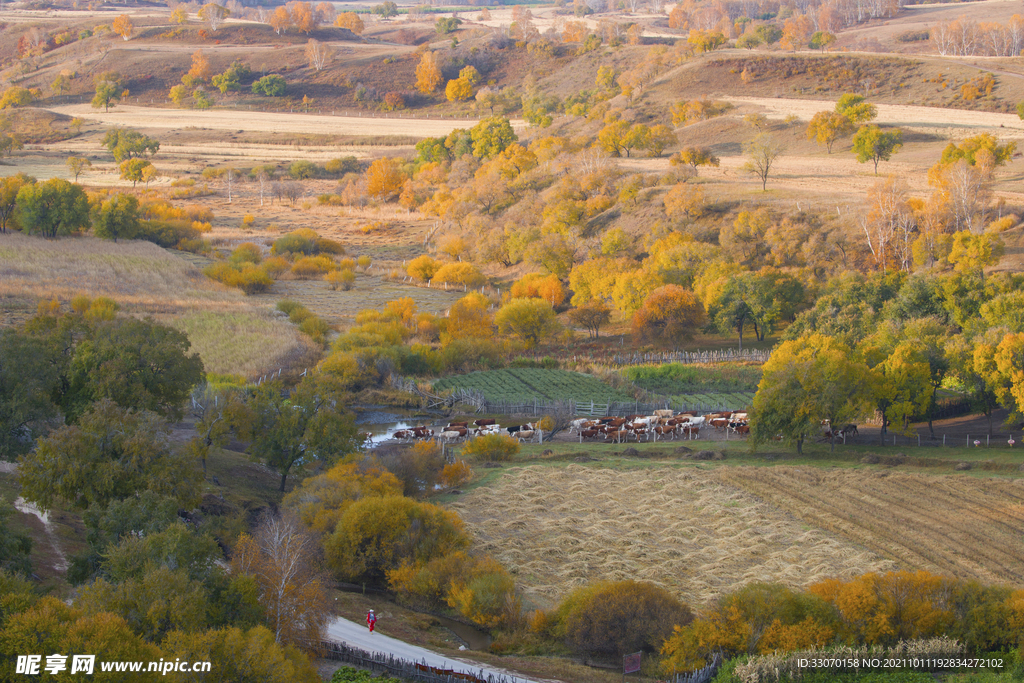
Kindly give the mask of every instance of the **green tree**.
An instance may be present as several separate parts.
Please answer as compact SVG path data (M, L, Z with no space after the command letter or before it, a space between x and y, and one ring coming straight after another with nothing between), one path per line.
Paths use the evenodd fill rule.
M217 31L219 27L230 14L230 10L213 2L204 4L198 11L197 15L199 19L207 24L212 31Z
M252 84L252 93L269 97L282 97L286 94L287 84L285 80L282 76L274 74L264 76Z
M211 80L212 85L218 88L222 94L232 91L236 91L242 89L242 82L251 78L251 71L249 66L238 60L234 60L231 64L224 72L213 76Z
M874 399L878 412L908 435L912 433L910 426L912 420L927 414L934 393L931 380L931 370L927 357L917 341L903 341L893 346L884 334L876 334L865 340L860 349L862 355L875 374ZM884 445L887 426L883 423L880 433L880 443Z
M165 435L167 426L156 414L143 411L137 412L121 408L112 401L105 399L94 404L81 417L78 424L60 428L39 442L35 450L20 459L19 472L23 496L48 510L60 502L82 510L94 503L103 506L147 490L176 498L184 508L197 504L201 472L190 459L169 449Z
M398 14L398 9L396 3L389 0L374 7L371 10L373 14L380 16L383 20L388 20Z
M39 344L36 338L19 330L8 329L0 332L0 460L8 460L31 449L35 438L45 431L47 421L56 416L58 410L51 397L58 378L49 349Z
M744 165L743 169L759 178L762 182L763 191L766 191L766 182L778 156L784 151L783 144L767 133L761 133L752 140L744 145L744 151L749 160Z
M133 239L137 233L139 226L139 201L134 195L118 194L102 202L96 211L93 221L94 234L99 238L112 239L116 243L119 238Z
M873 160L875 175L877 175L877 168L879 161L889 161L892 155L902 147L902 129L897 129L887 132L882 131L877 125L870 124L861 127L853 137L853 151L857 156L858 162L863 163Z
M462 20L456 17L441 17L436 20L435 25L435 31L441 35L447 35L456 31L462 25Z
M251 456L279 472L281 476L280 491L284 492L289 473L312 466L318 462L328 464L357 447L356 432L352 415L344 410L344 397L325 376L310 376L301 382L287 399L281 396L282 388L279 382L268 382L255 389L247 405L248 410L240 415L236 428L247 437L252 439L249 451Z
M109 107L121 100L124 90L121 84L121 76L115 72L106 72L97 76L95 80L95 94L91 104L93 108L104 108L104 111L109 111Z
M809 123L807 130L807 139L816 139L819 145L825 145L830 155L835 141L853 132L853 123L850 118L843 114L836 112L822 111L815 114Z
M490 159L496 157L519 139L510 125L509 120L501 117L487 117L468 131L472 142L472 152L475 157L483 159Z
M989 163L993 166L1005 165L1012 157L1016 149L1016 142L1010 142L1004 145L999 145L996 137L989 133L982 133L966 139L959 143L950 142L943 151L939 164L943 166L951 165L964 158L971 166L977 165L979 158L979 152L986 151L989 155Z
M782 36L782 29L775 24L762 24L755 29L755 33L765 45L771 45L780 40Z
M851 348L839 340L817 334L812 334L779 344L765 364L751 412L751 434L754 445L766 443L779 437L796 445L797 452L802 454L803 443L807 436L819 433L824 419L832 425L842 425L870 412L874 393L871 371L855 354Z
M192 388L203 379L203 365L197 353L188 354L190 343L186 335L172 327L149 320L123 318L98 322L75 348L69 370L67 392L62 399L61 406L70 423L85 410L91 402L107 398L123 408L152 411L170 420L182 419L184 405Z
M54 238L87 228L89 224L89 204L84 190L78 185L62 179L54 178L41 183L25 184L19 189L16 200L19 223L28 234L40 234L48 238Z
M133 130L115 127L108 130L103 139L102 143L114 157L118 163L131 159L155 155L159 151L160 143L155 139Z
M837 39L835 35L829 32L823 31L816 31L811 37L809 44L809 47L813 49L818 49L823 52L833 45Z
M554 333L560 328L550 303L544 300L536 298L519 298L508 301L495 315L495 322L502 334L514 334L524 341L528 346L533 346Z
M134 158L126 160L120 164L121 178L133 182L133 188L140 182L144 180L146 170L153 165L148 159Z

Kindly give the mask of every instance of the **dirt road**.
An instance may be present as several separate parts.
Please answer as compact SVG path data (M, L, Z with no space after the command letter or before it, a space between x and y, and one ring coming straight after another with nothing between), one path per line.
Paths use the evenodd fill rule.
M474 674L482 678L489 676L504 676L507 683L537 683L536 681L516 676L510 672L495 668L478 665L446 657L430 650L403 642L385 635L379 631L371 634L366 626L339 617L328 626L328 640L340 642L368 651L389 654L402 659L435 667L454 670L458 672ZM386 625L378 620L378 626L386 629Z
M52 107L52 111L97 122L104 125L118 125L150 129L177 129L190 127L237 132L280 132L366 136L394 135L420 137L444 136L458 128L468 129L479 123L479 119L423 119L399 118L395 113L386 118L366 116L340 116L297 113L226 110L192 110L120 105L105 113L85 104ZM522 128L526 122L512 121L513 127Z

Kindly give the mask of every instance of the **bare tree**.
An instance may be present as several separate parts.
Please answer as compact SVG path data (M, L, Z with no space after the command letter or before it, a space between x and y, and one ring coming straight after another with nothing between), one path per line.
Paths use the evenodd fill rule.
M228 169L224 175L226 190L227 188L228 203L232 203L232 197L233 187L237 178L237 172L233 169Z
M259 186L260 207L264 205L264 197L267 190L270 177L268 173L265 170L261 169L257 171L255 178Z

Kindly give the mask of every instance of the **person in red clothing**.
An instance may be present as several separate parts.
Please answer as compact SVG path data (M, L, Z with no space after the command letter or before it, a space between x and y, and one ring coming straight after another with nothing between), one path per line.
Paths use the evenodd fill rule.
M373 633L375 629L375 624L377 620L374 610L370 609L367 615L366 621L370 632Z

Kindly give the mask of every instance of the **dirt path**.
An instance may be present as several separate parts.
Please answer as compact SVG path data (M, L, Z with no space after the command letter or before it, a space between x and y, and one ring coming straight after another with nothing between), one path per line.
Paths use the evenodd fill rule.
M418 137L445 136L458 127L468 129L479 123L479 119L427 119L338 116L283 112L263 112L228 110L208 110L204 111L123 105L104 113L84 104L53 106L52 111L97 122L104 125L119 125L137 128L158 129L200 128L238 132L281 132L370 136L396 135ZM524 121L513 121L512 125L518 129L526 125Z
M36 517L43 525L48 539L53 550L58 559L54 565L54 569L59 572L63 572L67 570L69 565L66 557L59 545L53 525L50 521L48 513L40 510L35 504L27 501L23 497L18 497L14 502L14 506L19 512Z
M1024 138L1024 122L1016 115L921 106L877 104L878 116L874 123L931 129L944 128L949 130L950 135L956 135L958 130L963 130L965 135L975 135L979 129L1000 131L1001 137ZM835 102L831 100L808 100L800 99L740 97L725 95L721 97L735 104L747 104L763 108L769 117L782 117L793 115L808 122L816 112L835 109Z

